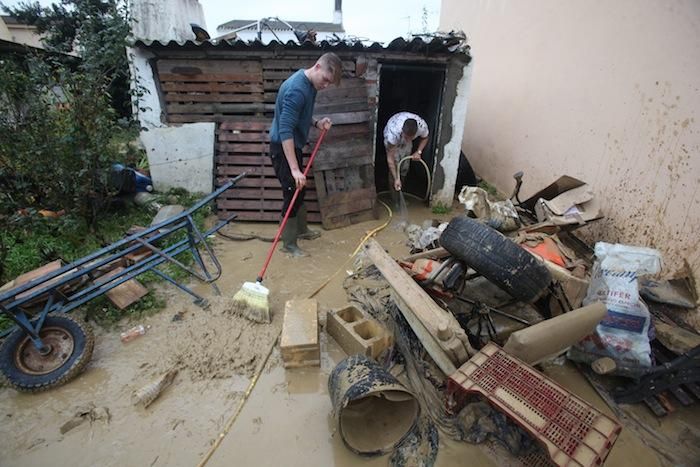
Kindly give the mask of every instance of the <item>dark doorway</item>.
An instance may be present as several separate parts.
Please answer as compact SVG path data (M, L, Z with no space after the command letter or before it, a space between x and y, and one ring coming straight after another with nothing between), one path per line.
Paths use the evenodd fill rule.
M422 157L432 174L436 152L445 72L444 67L383 63L381 66L377 126L375 169L375 184L379 193L390 189L388 178L388 169L383 139L384 128L390 117L399 112L404 111L415 113L424 119L428 125L430 134L428 143ZM426 195L428 181L424 167L418 161L411 161L409 171L404 182L402 190L422 198ZM414 140L414 151L418 141Z

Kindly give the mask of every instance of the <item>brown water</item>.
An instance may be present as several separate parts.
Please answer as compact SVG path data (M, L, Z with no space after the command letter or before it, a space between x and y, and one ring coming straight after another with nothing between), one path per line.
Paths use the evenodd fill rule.
M106 466L194 466L202 459L237 407L253 375L279 332L284 301L307 296L340 267L366 232L383 223L381 219L325 233L320 239L300 244L313 256L296 260L276 252L264 284L271 290L272 325L258 325L227 313L225 304L244 282L254 280L270 244L259 241L235 242L218 239L215 246L225 273L218 283L225 299L215 298L207 285L193 285L194 289L210 298L213 306L205 311L192 304L187 296L167 285L158 290L168 299L165 311L139 322L151 326L147 334L127 344L120 343L119 332L135 323L123 323L118 330L107 332L97 329L95 353L86 371L70 384L44 393L29 395L0 388L0 465L27 466L45 465ZM215 466L241 465L308 466L387 465L387 458L363 459L348 451L335 431L326 384L329 372L345 354L321 331L322 360L320 368L284 370L276 348L248 402L208 465ZM513 465L518 465L500 450L450 441L442 436L436 465ZM659 465L654 453L629 430L624 430L609 458L609 465L649 466ZM147 409L131 406L132 392L174 366L181 369L173 384ZM347 303L341 281L352 266L350 262L317 296L321 313ZM553 376L603 410L605 406L579 374L567 366L553 370ZM62 435L59 428L89 404L108 409L111 420L88 421ZM388 227L377 236L381 244L397 257L407 253L404 235ZM433 215L426 209L409 200L409 220L419 223ZM234 232L254 231L266 235L274 234L274 225L247 224L234 226ZM171 321L174 315L183 317L178 321Z

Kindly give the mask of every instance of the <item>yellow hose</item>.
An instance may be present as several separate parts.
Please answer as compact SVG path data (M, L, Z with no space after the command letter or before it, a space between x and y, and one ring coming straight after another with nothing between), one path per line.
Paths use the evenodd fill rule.
M249 397L257 383L279 339L281 332L280 331L270 347L262 363L256 372L237 407L234 413L228 421L226 425L214 441L210 449L200 462L197 467L204 467L208 462L220 445L236 421ZM380 200L378 201L387 209L389 216L386 222L374 229L368 232L362 239L355 250L327 280L311 294L307 298L312 298L326 286L345 266L347 262L357 255L364 243L370 238L390 224L393 214L391 208Z
M424 200L428 200L431 194L432 182L430 171L427 165L423 159L417 160L422 164L425 169L428 183ZM406 160L410 160L412 156L406 156L401 159L397 165L397 173L400 177L400 170L401 166Z

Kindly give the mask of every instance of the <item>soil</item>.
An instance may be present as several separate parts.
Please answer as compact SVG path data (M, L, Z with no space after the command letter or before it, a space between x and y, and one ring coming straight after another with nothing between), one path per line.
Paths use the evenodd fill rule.
M249 241L213 240L224 273L217 283L222 295L218 298L208 284L192 284L192 289L208 298L210 305L206 310L192 304L191 297L166 284L151 292L164 295L168 306L158 314L137 322L123 322L119 329L107 331L95 326L96 342L94 355L85 372L65 386L40 394L24 394L0 387L0 465L29 466L50 464L84 466L193 466L201 461L238 407L252 378L273 345L273 353L235 423L207 464L211 466L246 465L302 466L313 465L388 465L388 455L368 460L350 452L336 433L327 386L328 374L345 355L323 329L320 333L321 367L285 370L282 366L276 339L280 331L285 300L307 297L340 268L340 272L316 296L322 322L327 309L344 307L348 302L342 283L353 262L346 261L366 232L382 224L387 214L382 219L324 233L320 239L299 243L311 254L311 258L292 258L277 252L263 284L270 289L271 324L256 324L230 312L230 299L245 281L254 281L270 243L255 239ZM520 465L497 446L457 443L441 435L436 466L459 465L469 458L471 465ZM624 429L609 457L608 464L638 467L660 465L662 461L632 429ZM654 431L664 432L670 439L685 439L678 450L697 443L698 409L682 409L661 421L654 420ZM579 373L567 365L551 372L551 376L610 415L610 411ZM173 383L146 409L131 404L132 393L175 367L179 371ZM395 257L407 255L406 237L399 229L385 228L376 238ZM229 233L251 233L265 237L274 235L275 224L248 224L229 227ZM409 200L409 220L419 224L427 218L447 219L451 216L435 216L418 202ZM146 334L124 345L118 333L138 323L150 326ZM78 416L81 420L62 433L61 428ZM94 407L107 416L91 416Z

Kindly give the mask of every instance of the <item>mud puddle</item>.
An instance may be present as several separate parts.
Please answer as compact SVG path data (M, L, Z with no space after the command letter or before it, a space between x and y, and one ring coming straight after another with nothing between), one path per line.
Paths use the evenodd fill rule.
M324 233L320 239L300 242L312 257L299 259L276 253L264 282L271 291L272 325L257 325L230 313L226 305L244 281L255 280L270 244L259 240L233 241L217 238L214 243L224 273L217 283L223 297L216 297L210 286L192 283L192 288L212 303L206 311L193 304L188 296L168 285L157 290L166 298L167 307L156 315L138 322L150 326L147 334L125 345L119 339L119 332L136 323L123 322L114 332L97 329L95 354L86 371L71 383L43 394L20 394L8 388L0 389L0 465L29 466L48 464L86 466L191 466L199 463L236 409L253 375L279 334L285 300L308 296L341 267L340 271L316 297L321 314L348 303L342 283L352 262L343 265L366 232L382 224L387 217L382 211L382 219ZM335 431L330 413L331 405L327 392L327 376L344 354L321 330L322 363L320 368L285 371L281 366L278 350L274 351L244 409L208 465L254 465L297 466L320 465L387 465L387 457L365 460L348 451ZM437 466L462 464L466 458L473 465L518 465L492 448L453 442L441 437ZM618 465L657 465L655 455L628 430L624 430L611 455ZM172 385L147 410L131 406L131 392L173 367L181 370ZM398 228L385 228L376 238L394 256L406 255L405 236ZM446 221L451 216L435 216L415 200L408 200L408 220L418 223L436 217ZM235 224L231 232L255 232L263 236L274 236L275 226L271 224ZM62 434L60 428L88 406L107 416L92 417ZM580 380L566 381L562 384L582 385Z

